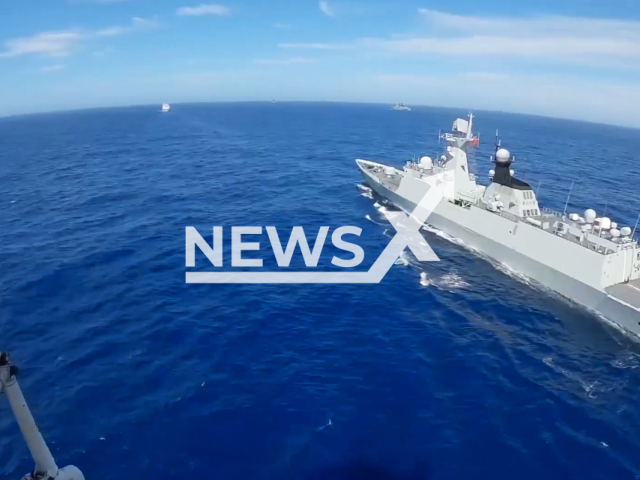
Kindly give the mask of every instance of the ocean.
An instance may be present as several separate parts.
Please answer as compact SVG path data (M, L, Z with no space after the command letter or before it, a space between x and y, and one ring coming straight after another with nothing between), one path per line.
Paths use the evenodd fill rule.
M378 285L186 285L185 227L193 226L211 243L213 226L223 226L225 270L231 270L231 226L275 226L284 245L293 226L303 226L311 247L320 227L356 226L363 230L357 242L366 254L359 271L368 270L394 231L364 189L354 159L379 160L400 166L415 156L439 154L438 133L468 111L418 107L409 112L390 111L389 106L322 103L222 103L175 105L166 115L156 106L104 109L0 118L0 346L19 367L22 390L59 466L74 464L90 479L163 478L358 480L510 479L637 479L640 474L640 407L638 403L640 344L587 311L474 254L437 231L423 233L441 261L395 265ZM594 210L632 228L640 211L639 130L506 113L474 112L481 143L469 164L486 184L497 128L503 145L516 155L515 175L536 187L542 205L562 211L573 181L568 211ZM0 478L17 479L34 467L6 401L0 400ZM244 251L243 257L264 259L265 269L278 269L264 229L258 251ZM317 269L336 271L330 256L350 257L329 245L329 235ZM297 248L290 270L307 269ZM199 270L213 270L205 256L197 253Z

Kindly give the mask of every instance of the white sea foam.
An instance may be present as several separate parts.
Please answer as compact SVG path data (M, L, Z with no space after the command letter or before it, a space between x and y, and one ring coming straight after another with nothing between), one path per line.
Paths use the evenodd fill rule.
M378 222L377 222L370 217L371 216L367 214L366 216L365 214L365 218L370 221L378 225L384 226L386 224ZM385 231L386 233L386 230Z
M461 276L455 273L449 273L444 275L440 278L438 282L438 286L441 286L445 288L452 289L456 289L468 287L469 285Z
M409 262L405 257L404 251L395 262L396 265L400 265L405 266L409 265Z
M632 352L624 352L620 357L615 359L611 363L615 368L624 369L637 369L640 365L640 361L639 363L640 356Z

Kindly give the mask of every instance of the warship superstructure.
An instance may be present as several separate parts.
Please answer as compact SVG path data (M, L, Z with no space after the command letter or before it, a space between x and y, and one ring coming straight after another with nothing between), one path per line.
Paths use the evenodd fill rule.
M473 114L467 119L456 119L453 125L453 131L442 136L446 144L444 154L436 161L426 155L417 161L410 161L401 169L368 160L356 159L357 164L367 184L379 195L409 214L431 188L440 188L443 198L427 220L430 225L462 241L467 245L613 322L626 331L640 336L640 246L634 238L636 227L620 227L608 217L599 217L592 208L580 213L558 212L539 206L536 194L529 184L514 177L511 165L516 158L497 141L492 161L496 165L489 173L490 184L486 186L477 183L475 175L469 171L467 151L478 146L478 137L472 133Z
M403 111L411 111L411 108L407 106L402 103L400 103L391 107L392 110Z

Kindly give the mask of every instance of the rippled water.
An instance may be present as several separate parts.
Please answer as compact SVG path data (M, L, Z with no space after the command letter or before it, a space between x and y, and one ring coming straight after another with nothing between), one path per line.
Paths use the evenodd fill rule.
M59 464L79 465L88 479L203 477L221 479L380 479L527 478L635 479L640 473L640 408L637 403L640 345L595 317L470 252L434 231L423 232L442 262L398 264L376 285L185 285L184 227L195 226L210 240L211 226L230 225L276 225L285 243L290 228L301 224L312 242L320 226L354 225L363 229L359 242L369 266L388 242L392 229L359 183L354 158L363 157L401 165L414 155L438 153L437 133L468 112L425 108L393 113L386 105L278 104L177 105L166 115L151 107L99 110L0 119L0 339L22 371L21 386ZM638 152L640 131L527 116L475 112L482 144L471 164L481 178L486 177L495 129L500 128L503 144L516 155L515 173L538 188L543 205L562 210L572 180L576 180L569 208L595 208L632 227L640 207ZM3 401L0 418L0 461L3 478L18 478L33 467L8 408ZM261 254L267 266L276 267L265 234ZM328 245L320 263L329 264L331 250ZM298 252L291 268L304 265Z

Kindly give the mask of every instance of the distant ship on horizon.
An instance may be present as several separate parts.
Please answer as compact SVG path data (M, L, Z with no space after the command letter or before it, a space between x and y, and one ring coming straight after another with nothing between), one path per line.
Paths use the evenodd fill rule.
M169 104L165 103L163 103L161 107L161 111L164 112L169 112L171 108Z
M411 111L411 110L407 105L406 107L403 103L399 103L391 107L392 110L398 110L407 111Z

